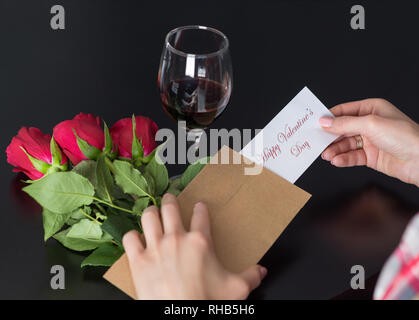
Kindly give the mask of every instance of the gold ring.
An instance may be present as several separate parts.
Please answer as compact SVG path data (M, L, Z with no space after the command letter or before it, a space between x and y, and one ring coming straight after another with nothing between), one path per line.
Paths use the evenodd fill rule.
M359 135L355 136L354 137L356 141L356 149L362 149L364 145L362 137Z

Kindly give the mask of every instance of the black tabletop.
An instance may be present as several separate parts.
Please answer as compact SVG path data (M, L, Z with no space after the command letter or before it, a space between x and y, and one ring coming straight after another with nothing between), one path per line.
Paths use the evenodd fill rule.
M35 126L48 133L55 124L80 112L93 113L103 118L110 124L133 113L149 116L161 127L177 128L162 110L156 83L158 67L165 34L174 27L191 24L211 26L223 31L230 39L234 73L234 89L229 105L220 118L213 124L212 128L262 128L306 85L329 107L342 102L371 97L382 97L392 102L417 122L419 115L419 56L417 7L410 1L364 1L366 30L352 30L350 26L352 1L323 0L319 1L160 1L60 0L66 11L66 30L53 31L50 27L50 9L56 1L0 0L0 71L1 147L3 154L1 169L0 298L93 299L126 299L125 295L101 278L106 269L79 269L84 255L65 249L53 239L44 244L40 208L20 191L22 176L16 176L6 162L5 149L21 126ZM330 299L350 289L350 270L353 265L364 265L367 277L375 279L383 264L398 242L409 219L419 208L418 189L364 167L337 169L318 158L295 184L314 195L261 261L270 272L262 284L250 297L258 299L295 298ZM57 264L63 265L66 272L66 290L52 290L50 286L50 267ZM185 166L170 166L173 175L183 171Z

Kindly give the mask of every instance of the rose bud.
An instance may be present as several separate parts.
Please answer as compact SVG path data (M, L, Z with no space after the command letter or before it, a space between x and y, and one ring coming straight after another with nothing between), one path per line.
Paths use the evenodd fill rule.
M109 136L106 125L105 128L105 133L101 126L101 121L99 117L96 117L91 114L80 113L71 120L64 121L56 125L53 130L53 134L54 138L74 165L76 165L83 160L90 159L96 159L103 152L111 152L113 148L112 140L105 141L105 136Z
M66 157L58 147L54 140L49 134L44 134L37 128L32 127L30 128L24 127L19 130L18 135L13 138L6 151L7 155L7 162L16 167L13 171L18 172L20 171L26 174L30 179L35 180L42 178L46 174L53 172L67 170L68 166L68 162Z
M110 133L113 141L118 146L119 156L125 158L146 162L146 157L152 153L157 146L155 139L156 132L158 131L158 127L156 123L149 118L141 116L133 116L132 119L126 118L117 121L110 130ZM135 136L132 134L135 130Z

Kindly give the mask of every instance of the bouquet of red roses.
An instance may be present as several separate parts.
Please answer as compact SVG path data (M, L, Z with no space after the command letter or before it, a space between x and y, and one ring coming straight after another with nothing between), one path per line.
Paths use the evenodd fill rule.
M140 218L144 209L150 205L159 205L162 196L166 191L178 195L183 189L205 165L201 162L190 165L181 177L173 180L169 179L167 169L158 156L158 147L154 137L158 129L155 122L143 116L135 116L119 120L109 129L104 121L102 129L100 118L89 114L80 113L74 119L61 122L53 130L53 138L48 134L43 134L39 129L23 127L7 148L7 162L16 167L13 171L21 171L31 179L23 189L43 207L44 241L52 237L66 247L78 251L94 251L83 260L81 266L110 266L123 254L122 238L125 232L135 229L141 232Z

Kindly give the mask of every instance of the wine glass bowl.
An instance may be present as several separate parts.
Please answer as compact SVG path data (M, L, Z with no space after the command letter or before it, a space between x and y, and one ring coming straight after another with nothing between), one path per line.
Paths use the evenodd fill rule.
M231 96L232 86L232 68L229 50L229 42L226 36L216 29L200 26L185 26L174 29L167 34L161 58L158 79L158 84L163 108L170 118L176 121L185 121L187 130L202 130L208 127L225 109Z

